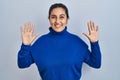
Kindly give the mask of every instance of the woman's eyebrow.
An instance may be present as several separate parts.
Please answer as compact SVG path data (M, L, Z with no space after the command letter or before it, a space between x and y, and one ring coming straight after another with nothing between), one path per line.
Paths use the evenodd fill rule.
M52 14L51 16L57 16L53 14Z
M55 14L51 14L51 16L57 16ZM64 16L66 15L64 14L59 14Z
M51 17L56 17L56 15L54 14L52 14ZM65 14L61 14L58 16L65 16Z
M60 16L65 16L65 14L60 14Z

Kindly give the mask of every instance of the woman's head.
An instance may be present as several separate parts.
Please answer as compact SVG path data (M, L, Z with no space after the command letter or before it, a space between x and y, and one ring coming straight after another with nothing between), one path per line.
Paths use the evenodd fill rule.
M62 32L60 31L64 30L65 26L66 27L69 17L68 10L66 6L64 4L60 3L58 3L51 5L51 6L49 10L49 16L48 16L52 29L56 31L57 32Z
M64 4L60 3L56 3L52 5L51 6L49 9L49 14L48 18L50 19L50 15L53 9L58 8L63 8L65 11L67 17L69 20L69 16L68 9Z

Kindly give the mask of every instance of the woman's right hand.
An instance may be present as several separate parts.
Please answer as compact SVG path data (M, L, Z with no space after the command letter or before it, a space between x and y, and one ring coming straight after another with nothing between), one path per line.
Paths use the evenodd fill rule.
M24 29L23 30L22 25L20 28L22 40L22 43L25 45L31 45L31 44L38 36L38 34L33 35L35 25L34 27L34 24L32 24L29 22L28 22L24 25Z

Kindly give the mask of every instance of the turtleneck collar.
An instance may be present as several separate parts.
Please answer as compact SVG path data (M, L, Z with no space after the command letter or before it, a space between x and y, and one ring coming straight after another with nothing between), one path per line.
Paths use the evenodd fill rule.
M53 27L49 27L50 34L53 35L63 35L67 33L67 27L65 27L65 29L63 31L59 32L54 31L52 28Z

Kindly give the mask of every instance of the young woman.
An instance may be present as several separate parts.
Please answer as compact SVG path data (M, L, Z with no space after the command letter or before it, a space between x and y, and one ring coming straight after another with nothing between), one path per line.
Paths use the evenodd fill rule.
M51 6L49 10L49 21L51 26L49 29L50 32L41 36L35 41L33 45L30 44L35 40L35 39L38 35L39 34L34 35L32 34L34 30L34 24L29 23L29 22L25 24L24 29L21 26L22 43L21 48L18 53L18 67L20 68L24 68L28 67L32 64L34 63L36 64L42 80L79 80L81 77L81 71L83 62L87 63L90 66L94 68L100 68L101 64L101 55L100 48L98 42L98 27L92 21L88 22L88 27L89 33L84 33L85 36L89 39L91 46L91 52L88 48L87 44L77 36L67 31L67 26L66 26L68 22L69 16L67 7L63 4L59 3L58 3L51 5Z

